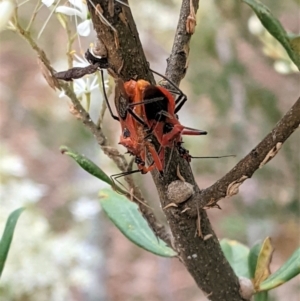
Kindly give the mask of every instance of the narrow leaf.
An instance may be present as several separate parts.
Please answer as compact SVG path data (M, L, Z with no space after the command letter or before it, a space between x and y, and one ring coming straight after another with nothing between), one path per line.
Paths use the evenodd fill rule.
M248 266L248 262L249 248L242 244L236 241L227 239L222 239L220 243L223 253L233 269L235 273L238 277L243 277L250 278L250 276Z
M280 268L259 285L259 290L262 291L269 290L279 286L283 284L299 274L300 274L300 248L298 248L292 255L283 265L281 268Z
M250 250L248 258L248 264L250 276L252 278L254 278L256 268L257 264L258 257L262 246L262 242L260 241L261 242L257 242Z
M114 186L114 184L110 177L100 168L93 162L84 156L77 153L65 146L60 146L60 150L62 153L67 155L74 159L83 169L92 175L112 186Z
M100 201L102 208L109 218L120 231L133 243L146 250L157 255L165 257L173 257L177 255L175 251L167 246L163 241L156 237L138 210L138 206L123 196L109 189L101 190L100 198L101 197Z
M290 39L290 44L293 51L299 55L300 55L300 37L298 36L296 37L294 37Z
M300 53L294 52L290 43L290 40L285 30L281 24L272 14L268 7L258 1L254 0L241 0L250 6L256 14L259 19L264 26L274 38L275 38L280 42L287 52L292 61L295 63L300 71Z
M11 213L9 216L7 221L5 227L2 237L0 241L0 279L5 264L13 237L14 232L17 221L21 213L23 212L24 208L19 208Z
M260 251L262 247L263 243L260 241L256 243L250 250L248 258L248 263L249 271L251 279L254 279L258 259ZM254 295L254 300L257 301L267 301L268 299L268 292L259 292Z
M254 284L255 290L258 290L258 288L261 282L265 280L270 274L270 270L269 268L272 257L273 251L274 251L273 247L271 243L271 240L268 236L264 241L262 245L262 247L258 256L257 262L254 279Z

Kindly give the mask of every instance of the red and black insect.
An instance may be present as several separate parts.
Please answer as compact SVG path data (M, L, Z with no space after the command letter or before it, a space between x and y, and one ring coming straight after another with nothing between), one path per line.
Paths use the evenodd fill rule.
M119 80L117 82L115 105L119 116L114 115L106 95L105 89L103 89L105 101L113 119L120 121L122 130L120 139L120 143L127 148L129 153L135 156L135 161L139 167L138 171L145 173L156 167L162 174L164 159L164 152L166 147L176 147L181 157L190 162L192 158L215 158L213 157L194 157L189 154L189 151L182 147L182 135L203 135L208 134L204 131L198 130L183 126L178 120L177 113L181 108L187 99L185 95L177 86L164 76L152 71L168 81L174 89L172 93L163 87L152 85L148 82L144 80L135 81L131 80L125 83ZM107 58L97 56L88 49L85 56L91 65L84 68L73 68L67 71L58 73L56 77L67 81L76 78L82 77L83 75L92 73L100 69L103 87L104 87L103 73L102 68L108 68L108 63ZM156 137L160 145L158 153L149 139L152 134ZM153 160L152 164L146 167L146 150L151 153ZM176 94L176 99L172 94Z
M155 149L154 145L150 143L149 139L145 139L146 134L147 125L140 116L141 107L136 108L132 108L128 105L136 100L134 94L128 95L127 93L130 89L130 81L124 84L122 80L117 80L116 82L115 105L117 110L118 116L115 116L108 101L104 84L103 70L109 67L107 58L98 56L95 55L92 50L88 49L85 54L85 57L90 64L88 67L75 67L65 71L59 72L55 74L56 78L69 81L83 77L85 75L93 73L100 69L104 95L107 106L112 118L120 122L122 131L119 143L126 147L129 153L135 157L135 162L138 166L138 170L120 174L117 176L122 176L131 173L139 171L144 174L156 167L161 174L163 173L163 166ZM148 152L152 155L153 161L149 166L146 166L146 152Z
M128 106L136 101L136 95L131 90L131 81L124 83L120 79L116 81L115 98L115 104L121 126L120 144L127 148L128 152L135 157L135 163L137 164L139 171L144 174L152 170L156 167L161 174L163 173L163 166L158 154L153 144L147 139L145 139L147 126L143 120L140 107L132 109ZM153 161L150 165L146 166L146 151L151 154Z
M179 96L176 100L168 90L159 86L155 86L144 80L140 80L136 81L130 81L135 88L131 89L135 91L136 98L143 101L136 101L129 106L132 107L141 106L142 117L145 121L148 127L148 131L156 137L161 147L160 157L162 162L164 158L164 151L166 147L172 148L175 147L179 150L180 155L189 162L192 157L182 146L182 135L207 135L206 131L194 129L184 126L180 123L176 114L186 100L186 96L177 88L180 92Z
M169 84L175 89L171 92L165 88L160 86L155 86L144 80L130 81L130 89L129 94L134 94L136 100L128 106L132 107L141 106L142 108L139 114L148 126L148 132L155 135L160 145L159 153L161 162L164 163L164 153L166 147L173 148L175 146L181 157L190 163L192 158L220 158L232 156L212 156L198 157L190 155L188 150L183 147L182 135L207 135L206 131L191 128L184 126L179 122L177 114L187 99L186 96L174 83L164 76L152 70L151 71L159 75L169 82ZM173 93L178 96L175 99L172 93ZM143 98L143 101L138 100Z

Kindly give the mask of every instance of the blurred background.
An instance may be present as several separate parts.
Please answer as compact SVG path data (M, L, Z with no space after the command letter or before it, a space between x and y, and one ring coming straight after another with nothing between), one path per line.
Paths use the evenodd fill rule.
M42 76L37 63L36 55L24 39L14 32L7 30L1 32L0 71L1 130L0 169L0 232L9 213L21 206L28 208L22 215L18 223L9 257L0 282L0 301L58 301L62 300L79 301L158 301L206 300L189 274L178 260L161 258L140 249L127 240L104 216L98 203L98 193L105 185L82 170L70 159L59 152L60 145L66 145L94 160L110 175L118 172L112 161L101 152L93 136L70 112L68 99L51 89ZM189 98L179 115L183 124L209 131L206 137L184 138L186 148L195 156L213 156L235 154L236 158L212 159L195 159L191 165L200 188L208 187L225 174L264 138L300 95L299 75L280 45L265 32L249 7L238 1L200 1L196 31L192 39L188 72L180 87ZM213 209L208 211L213 226L219 238L235 239L250 247L257 241L271 235L275 250L271 269L275 272L299 245L299 161L300 139L298 130L290 137L276 157L241 186L238 195L220 202L222 210ZM130 4L151 69L164 73L174 37L181 1L130 0ZM31 34L45 51L56 70L67 70L67 33L50 9L44 6L38 12ZM299 34L299 1L264 1L288 32ZM299 277L272 292L272 300L299 300L300 290ZM118 125L107 113L104 120L104 131L112 145L125 154L125 149L116 145L120 136ZM158 198L150 175L136 175L136 179L148 200L158 207ZM19 10L20 23L26 26L37 1L25 1ZM92 30L90 36L77 38L73 47L80 57L96 37ZM98 89L93 89L90 113L96 121L103 99ZM72 17L70 23L74 32L80 19ZM48 16L49 21L37 39ZM74 6L70 3L61 1L60 5Z

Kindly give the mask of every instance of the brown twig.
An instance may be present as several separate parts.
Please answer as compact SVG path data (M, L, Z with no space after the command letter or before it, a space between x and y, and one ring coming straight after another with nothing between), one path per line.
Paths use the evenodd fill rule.
M188 57L190 49L189 45L191 37L195 30L196 23L195 19L199 4L199 0L183 0L182 3L176 32L170 57L169 56L168 61L166 72L166 76L179 86L180 82L185 75L188 65Z

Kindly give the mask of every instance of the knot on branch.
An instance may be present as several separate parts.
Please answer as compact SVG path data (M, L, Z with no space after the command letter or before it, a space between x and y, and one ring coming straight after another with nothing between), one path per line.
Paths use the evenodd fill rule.
M226 197L230 197L238 193L239 191L239 187L248 177L244 175L243 176L229 184L227 189L226 196Z
M262 162L260 163L259 168L261 168L273 158L274 158L281 148L282 144L281 142L278 142L268 153Z
M187 182L179 180L175 180L168 185L167 191L167 195L168 199L177 205L186 201L191 197L194 195L194 186L191 184Z
M250 300L253 295L255 292L253 284L251 280L247 278L243 277L239 277L239 281L240 289L239 291L241 296L243 299Z

